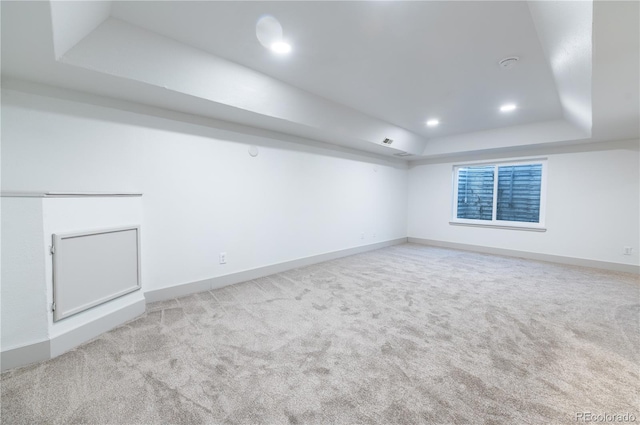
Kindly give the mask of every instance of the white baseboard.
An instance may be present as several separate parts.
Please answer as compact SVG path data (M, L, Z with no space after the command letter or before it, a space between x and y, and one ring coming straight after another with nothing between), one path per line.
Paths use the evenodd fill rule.
M144 313L146 306L145 300L141 298L118 310L98 318L47 340L8 350L2 352L0 368L4 371L15 368L26 366L32 363L48 360L74 348Z
M400 238L367 245L321 254L239 272L203 280L159 289L146 292L145 295L148 303L170 299L187 295L219 288L237 283L243 282L274 274L293 269L327 261L360 253L395 245L402 244L407 242L407 238Z
M407 242L432 246L470 251L515 257L557 263L579 266L610 270L622 272L640 274L640 266L618 263L554 255L489 247L451 242L410 237Z
M15 368L50 359L50 340L46 340L24 346L4 351L2 351L0 361L0 370L4 372L4 371Z
M50 339L50 357L53 358L82 344L144 313L146 308L146 304L145 300L141 298L124 307L57 336Z

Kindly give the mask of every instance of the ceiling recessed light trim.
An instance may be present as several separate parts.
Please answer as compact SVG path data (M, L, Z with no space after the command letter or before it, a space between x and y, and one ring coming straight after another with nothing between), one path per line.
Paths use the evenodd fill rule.
M430 119L426 121L426 125L430 127L434 127L439 125L439 123L440 123L438 119Z
M511 112L517 109L517 105L512 103L508 103L510 104L505 104L500 107L500 111L503 112Z
M291 45L288 43L283 41L280 41L272 43L270 47L273 52L279 54L287 54L291 52Z

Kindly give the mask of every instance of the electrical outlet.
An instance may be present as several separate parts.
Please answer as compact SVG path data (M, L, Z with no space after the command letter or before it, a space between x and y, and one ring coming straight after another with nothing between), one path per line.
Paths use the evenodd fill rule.
M633 248L628 246L625 246L623 249L623 255L631 255L633 251Z
M365 234L363 231L361 234L361 239L364 239L365 235Z
M219 255L219 263L222 264L226 264L226 252L221 252Z

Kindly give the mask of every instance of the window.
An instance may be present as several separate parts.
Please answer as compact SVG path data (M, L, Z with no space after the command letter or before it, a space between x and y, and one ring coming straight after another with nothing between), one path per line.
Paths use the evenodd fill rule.
M515 162L495 164L463 165L454 167L453 219L450 224L460 224L544 230L544 216L546 173L546 160L527 162Z

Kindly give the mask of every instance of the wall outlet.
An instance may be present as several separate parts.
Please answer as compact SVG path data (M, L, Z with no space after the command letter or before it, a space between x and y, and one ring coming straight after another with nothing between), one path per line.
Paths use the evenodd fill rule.
M226 257L227 253L225 252L221 252L219 255L219 264L226 264Z
M359 238L364 239L365 235L364 231L363 233L362 231L361 236L361 237Z
M623 255L631 255L633 251L633 248L628 246L624 246L626 247L623 247Z

